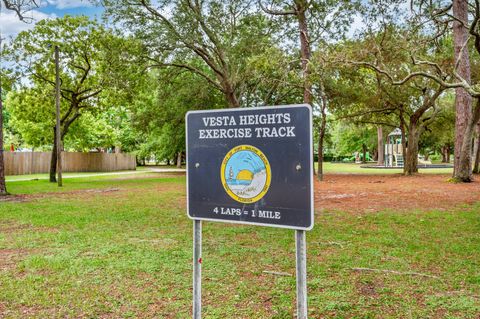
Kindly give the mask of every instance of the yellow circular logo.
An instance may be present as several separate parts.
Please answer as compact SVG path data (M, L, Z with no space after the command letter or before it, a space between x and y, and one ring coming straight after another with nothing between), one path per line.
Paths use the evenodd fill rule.
M239 202L244 203L253 203L264 197L269 188L271 180L271 171L269 162L265 155L256 147L249 145L239 145L230 150L226 155L222 163L220 173L223 187L230 197Z

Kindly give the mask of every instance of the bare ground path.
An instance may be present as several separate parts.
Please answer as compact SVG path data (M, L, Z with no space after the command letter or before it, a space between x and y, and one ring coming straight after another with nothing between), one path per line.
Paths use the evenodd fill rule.
M471 183L449 183L450 174L421 174L409 177L398 174L378 175L364 174L326 174L323 182L315 180L314 189L315 210L318 212L335 210L352 213L365 213L385 210L406 211L415 209L424 210L448 210L462 205L480 202L480 178ZM151 168L143 171L91 174L92 176L117 175L115 179L129 179L146 178L175 175L184 173L185 169L159 168ZM107 196L116 196L111 187L103 189L88 189L65 192L58 192L11 196L3 201L23 201L28 199L55 196L77 196L84 193L88 195L100 192ZM181 192L186 190L184 184L171 185ZM80 175L77 177L88 177L88 175ZM181 201L184 206L185 197Z
M372 212L389 209L394 211L415 209L426 210L447 210L463 204L470 204L480 201L480 183L478 179L471 183L455 183L447 182L451 175L418 175L409 177L398 175L349 175L331 174L325 176L324 182L315 181L315 207L317 211L330 210L338 210L355 213Z

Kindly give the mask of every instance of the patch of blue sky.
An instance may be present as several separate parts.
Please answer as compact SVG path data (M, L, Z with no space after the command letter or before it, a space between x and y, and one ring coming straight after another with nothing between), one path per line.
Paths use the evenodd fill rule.
M60 17L67 15L85 15L91 17L99 17L104 11L103 7L93 5L90 1L86 0L43 0L38 10L48 15L54 15Z
M84 7L69 8L59 9L55 7L51 6L46 6L48 7L43 7L38 10L48 15L53 14L59 17L62 17L66 15L72 15L70 16L81 15L85 15L93 18L97 16L97 18L101 16L104 10L103 7L96 7L92 6Z
M89 0L41 0L38 8L34 8L25 14L29 22L27 23L20 21L14 12L3 7L0 13L0 31L4 37L10 38L16 36L19 32L30 29L38 22L44 19L51 19L68 15L74 16L77 15L85 15L93 19L100 19L105 8L98 6L94 6Z

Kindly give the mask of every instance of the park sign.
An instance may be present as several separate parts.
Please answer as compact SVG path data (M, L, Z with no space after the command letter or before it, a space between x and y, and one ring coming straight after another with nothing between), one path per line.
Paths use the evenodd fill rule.
M310 230L313 226L313 178L312 113L310 105L289 105L281 106L195 111L188 112L186 116L187 170L187 210L189 217L195 220L206 220L280 227L301 230Z

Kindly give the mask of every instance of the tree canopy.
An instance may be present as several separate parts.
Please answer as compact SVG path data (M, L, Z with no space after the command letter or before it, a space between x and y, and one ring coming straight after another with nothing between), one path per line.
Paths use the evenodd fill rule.
M147 1L141 0L102 0L107 24L82 16L51 19L38 22L33 29L20 33L4 51L12 66L9 78L18 79L6 98L9 139L30 147L52 149L54 123L53 102L54 74L53 49L57 46L60 52L62 135L66 149L84 150L117 147L136 154L141 160L153 158L157 161L181 160L185 153L184 134L184 115L188 110L229 107L249 107L309 102L313 106L316 152L321 160L325 149L346 155L354 150L373 154L378 151L377 127L386 131L401 128L406 155L405 174L416 173L418 154L444 153L453 149L452 134L455 127L451 106L453 91L461 87L473 98L477 97L478 67L477 33L476 2L470 2L469 39L464 46L470 55L471 82L463 83L456 72L454 25L451 19L455 16L448 1L410 3L399 0L382 2L362 1L204 0Z

